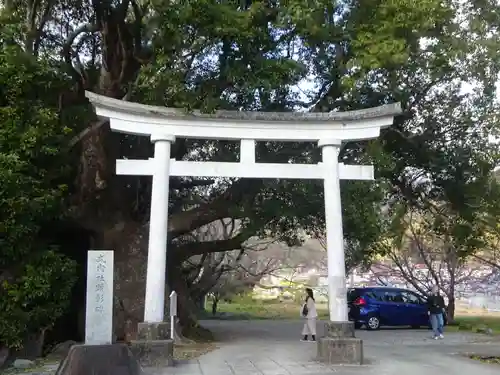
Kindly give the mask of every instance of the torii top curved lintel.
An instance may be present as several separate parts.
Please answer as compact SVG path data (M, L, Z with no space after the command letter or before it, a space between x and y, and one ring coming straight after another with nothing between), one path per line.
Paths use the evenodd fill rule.
M179 109L147 105L119 100L100 95L87 91L86 96L93 105L98 116L110 119L110 126L112 130L129 134L143 135L168 134L184 138L219 139L243 139L297 141L317 141L323 139L354 140L369 139L379 137L380 128L392 125L394 117L402 112L400 102L367 109L345 112L314 113L306 112L267 112L245 111L217 111L211 114L201 113L199 111L189 112Z

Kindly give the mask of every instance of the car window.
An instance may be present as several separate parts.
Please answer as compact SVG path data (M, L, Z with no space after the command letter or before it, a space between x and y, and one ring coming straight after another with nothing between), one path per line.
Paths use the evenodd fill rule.
M385 292L380 290L372 290L371 293L370 297L374 299L375 300L383 302L385 301Z
M365 293L366 297L367 297L374 300L380 301L382 300L378 294L374 291L369 291Z
M400 292L405 303L416 304L421 304L422 302L420 298L415 294L411 292L407 291Z
M398 303L402 302L402 297L400 293L396 291L379 291L378 293L381 298L382 301L385 302L394 303Z
M394 298L393 302L399 303L403 303L404 301L403 302L403 297L401 293L401 292L397 291L399 292L395 292Z
M419 297L420 304L427 304L427 297L425 297L421 295L419 295L417 294L418 299Z
M351 289L348 291L347 298L348 302L353 302L360 296L361 292L359 289Z

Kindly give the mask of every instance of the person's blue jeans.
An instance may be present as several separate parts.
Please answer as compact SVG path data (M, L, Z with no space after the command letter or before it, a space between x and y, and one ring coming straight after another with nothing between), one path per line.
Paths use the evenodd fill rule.
M443 334L444 321L442 313L438 313L440 314L430 314L430 321L435 338Z

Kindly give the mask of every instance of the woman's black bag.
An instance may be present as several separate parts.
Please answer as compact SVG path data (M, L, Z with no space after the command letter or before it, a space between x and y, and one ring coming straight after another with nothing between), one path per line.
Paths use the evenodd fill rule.
M304 317L308 315L307 299L302 308L302 316L304 316Z

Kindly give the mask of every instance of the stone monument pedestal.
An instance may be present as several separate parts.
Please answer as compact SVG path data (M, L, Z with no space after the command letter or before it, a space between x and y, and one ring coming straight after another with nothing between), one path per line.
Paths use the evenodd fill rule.
M126 344L117 344L87 345L73 345L65 358L60 364L55 375L139 375L143 374L141 367L137 360L133 355Z
M363 362L363 345L362 340L355 337L354 322L327 322L325 325L325 337L320 338L318 341L318 361L329 364L356 364L361 365Z
M174 341L170 337L170 323L166 322L154 323L149 323L143 322L138 324L137 340L130 341L130 349L139 362L141 366L146 367L173 366L174 363L173 358Z

